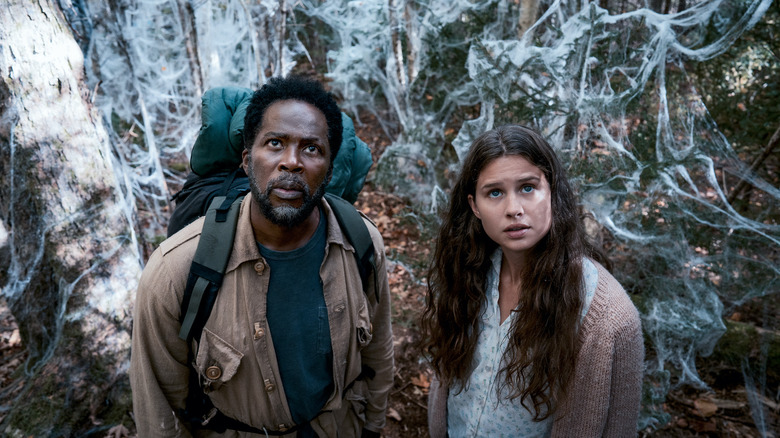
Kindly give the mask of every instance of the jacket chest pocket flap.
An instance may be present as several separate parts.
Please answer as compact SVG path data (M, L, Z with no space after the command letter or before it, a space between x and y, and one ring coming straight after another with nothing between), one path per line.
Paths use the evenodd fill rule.
M202 334L195 363L195 368L200 376L204 394L218 389L232 378L236 373L240 364L243 354L214 333L204 328Z

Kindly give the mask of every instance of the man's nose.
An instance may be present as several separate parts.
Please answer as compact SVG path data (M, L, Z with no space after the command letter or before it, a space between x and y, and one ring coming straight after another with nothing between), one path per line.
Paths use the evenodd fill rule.
M295 145L288 145L285 149L282 155L281 159L279 163L279 169L282 170L293 173L298 173L302 172L303 168L299 148Z

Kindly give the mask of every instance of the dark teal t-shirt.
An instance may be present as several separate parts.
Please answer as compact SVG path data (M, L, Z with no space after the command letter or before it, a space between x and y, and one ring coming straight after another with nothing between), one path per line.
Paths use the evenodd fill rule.
M326 221L324 212L320 211L321 220L315 233L307 244L295 250L282 252L270 250L258 244L261 253L270 267L270 277L267 298L267 317L283 385L293 420L298 424L310 421L319 413L333 391L332 362L332 350L327 309L324 298L322 283L319 272L324 259L326 242ZM317 436L307 425L299 430L299 437Z

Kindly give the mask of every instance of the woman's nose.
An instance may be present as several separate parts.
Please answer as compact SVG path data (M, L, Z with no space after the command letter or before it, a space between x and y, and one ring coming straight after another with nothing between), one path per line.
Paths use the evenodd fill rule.
M509 194L507 201L508 202L506 212L507 216L511 217L520 216L524 214L524 210L521 198L516 194Z

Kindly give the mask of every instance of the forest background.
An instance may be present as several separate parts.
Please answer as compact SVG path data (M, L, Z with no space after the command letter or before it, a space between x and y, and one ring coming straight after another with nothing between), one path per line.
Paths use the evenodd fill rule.
M374 219L385 238L390 264L397 370L385 436L425 436L425 407L430 371L414 345L433 233L459 163L472 139L487 128L511 121L528 124L544 132L565 162L582 202L590 237L606 249L614 264L613 271L641 311L648 355L639 428L642 436L777 436L780 398L779 209L778 143L780 139L780 5L769 0L675 1L602 0L598 2L514 0L480 1L387 1L111 0L10 1L0 7L0 353L0 434L10 436L132 436L134 432L127 373L134 290L144 261L163 238L173 196L188 171L188 155L200 126L200 95L212 86L235 85L256 88L273 75L295 73L313 76L327 83L356 122L358 135L371 146L375 164L356 206Z

